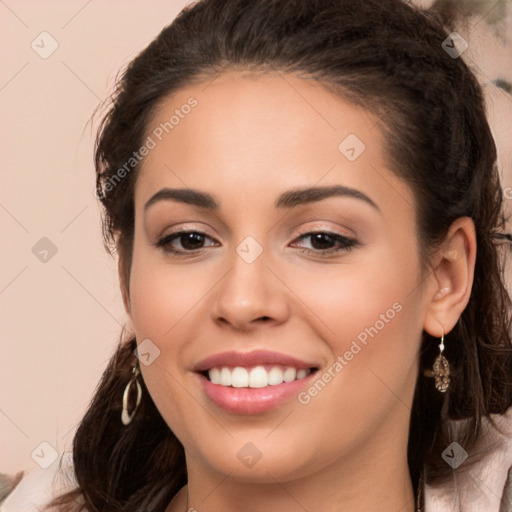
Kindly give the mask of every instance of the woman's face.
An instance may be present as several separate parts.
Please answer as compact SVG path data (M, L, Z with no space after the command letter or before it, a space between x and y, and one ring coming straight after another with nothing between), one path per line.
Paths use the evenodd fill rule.
M135 188L135 238L130 280L130 318L139 346L143 379L161 415L185 447L189 474L227 474L245 481L285 481L333 468L371 467L375 457L405 457L410 410L417 373L417 356L433 279L422 277L415 220L415 201L408 185L396 177L384 163L382 140L376 121L369 113L339 99L317 84L291 75L251 75L230 71L207 83L187 87L161 104L148 130L147 151ZM172 191L189 189L212 198L198 206L191 192L180 200ZM257 351L266 351L261 359L236 359ZM197 370L212 370L214 384ZM338 186L337 195L320 192ZM179 230L197 233L172 237ZM204 361L221 353L220 359Z

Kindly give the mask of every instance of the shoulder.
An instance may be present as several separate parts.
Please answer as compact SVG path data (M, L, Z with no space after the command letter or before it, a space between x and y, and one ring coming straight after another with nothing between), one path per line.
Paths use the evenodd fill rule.
M6 491L7 495L3 501L0 501L0 512L40 512L51 500L60 495L77 487L77 485L74 475L72 456L71 452L65 452L60 459L55 461L48 469L36 468L26 471L18 473L12 483L15 487Z
M461 510L469 512L512 512L512 407L504 416L492 415L501 431L498 432L487 425L484 430L484 434L474 450L485 454L478 464L464 468L464 461L468 456L460 445L455 445L447 457L455 454L458 459L458 465L454 467L451 480L438 486L425 486L425 507L428 512L457 512Z

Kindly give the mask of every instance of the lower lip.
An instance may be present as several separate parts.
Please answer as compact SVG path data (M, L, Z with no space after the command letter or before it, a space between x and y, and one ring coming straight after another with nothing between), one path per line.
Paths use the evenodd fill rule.
M275 408L287 402L293 397L298 395L303 388L310 384L313 377L317 372L316 371L301 379L286 383L275 385L271 385L261 388L239 388L223 386L218 384L214 384L201 374L196 373L207 396L217 405L228 412L240 414L255 414L267 411Z

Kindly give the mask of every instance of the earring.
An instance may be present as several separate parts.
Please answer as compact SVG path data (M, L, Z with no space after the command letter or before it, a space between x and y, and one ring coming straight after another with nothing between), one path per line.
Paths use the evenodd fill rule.
M439 345L440 352L435 361L433 367L433 373L435 380L435 386L437 390L443 393L447 391L450 383L450 369L449 364L447 360L442 354L445 348L444 343L444 331Z
M138 375L141 373L136 361L132 369L133 376L126 386L124 391L123 398L122 412L121 419L123 424L127 425L131 422L140 403L142 395L142 390L140 384L138 380ZM130 390L133 383L135 383L137 387L137 398L135 407L131 413L128 413L128 399Z

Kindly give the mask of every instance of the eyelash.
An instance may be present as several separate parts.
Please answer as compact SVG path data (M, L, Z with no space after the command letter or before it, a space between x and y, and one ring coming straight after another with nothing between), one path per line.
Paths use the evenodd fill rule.
M353 239L328 231L309 231L299 234L298 239L308 237L320 234L326 235L330 238L342 245L336 248L322 249L299 248L301 252L312 254L316 256L326 257L349 251L354 248L358 247L360 243ZM185 256L203 249L187 250L177 250L171 247L171 242L185 234L196 234L210 238L207 234L200 231L190 230L181 230L169 234L159 239L154 245L162 250L166 253L178 256Z

